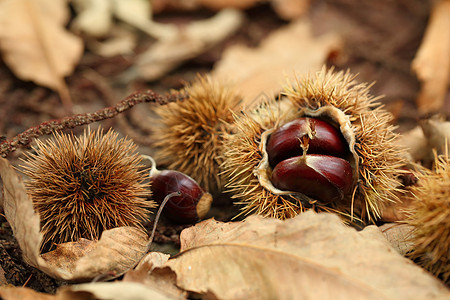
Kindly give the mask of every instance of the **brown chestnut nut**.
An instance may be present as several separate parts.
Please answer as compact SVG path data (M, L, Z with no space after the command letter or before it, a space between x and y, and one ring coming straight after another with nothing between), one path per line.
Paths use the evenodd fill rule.
M268 154L270 167L274 167L280 162L288 158L303 155L302 144L300 140L307 135L309 142L307 154L322 154L345 158L348 154L348 146L341 132L330 124L322 120L315 118L301 117L285 124L273 132L268 139L266 150Z
M342 201L345 195L350 192L352 185L352 168L349 162L343 159L336 157L324 155L317 155L313 154L294 157L284 160L276 165L272 173L271 180L274 185L277 189L295 192L299 192L307 196L317 200L324 204L336 201Z
M162 212L166 218L175 223L182 224L195 223L206 215L210 208L212 201L212 196L203 190L193 178L181 172L172 170L165 170L161 171L156 169L156 165L152 157L144 156L152 161L152 168L150 172L151 186L154 200L161 204L168 195L178 192L181 195L172 195L165 205Z
M205 210L204 203L211 203L211 194L204 192L195 180L181 172L169 170L164 170L157 175L152 177L152 187L153 197L156 202L161 203L167 195L176 192L180 192L181 196L173 196L167 203L163 210L163 214L172 221L178 223L194 223L203 217L208 212L209 208Z

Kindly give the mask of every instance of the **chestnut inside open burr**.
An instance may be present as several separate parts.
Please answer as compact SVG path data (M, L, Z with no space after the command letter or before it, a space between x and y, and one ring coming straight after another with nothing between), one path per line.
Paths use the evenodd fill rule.
M274 187L281 190L301 193L324 204L336 201L342 201L351 190L353 182L352 168L347 158L349 154L349 147L341 132L336 127L325 121L317 118L301 117L288 122L271 133L268 139L266 147L270 167L272 168L271 181Z

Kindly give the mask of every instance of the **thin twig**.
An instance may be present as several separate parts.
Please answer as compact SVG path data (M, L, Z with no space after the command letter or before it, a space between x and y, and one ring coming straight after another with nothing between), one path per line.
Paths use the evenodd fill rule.
M158 222L161 215L163 209L168 201L173 197L180 196L182 192L178 191L176 192L174 192L167 195L162 202L157 212L154 222L150 238L149 238L147 246L147 252L149 252L154 238Z
M73 116L67 117L61 119L44 122L37 126L28 129L11 139L0 143L0 156L5 157L10 153L14 151L19 147L27 146L32 140L40 136L50 134L54 132L69 128L73 128L111 118L131 108L137 104L144 102L150 102L162 105L173 102L189 98L187 94L180 93L161 95L151 90L148 90L144 92L137 92L132 94L112 107L108 107L97 111L93 113L78 114Z

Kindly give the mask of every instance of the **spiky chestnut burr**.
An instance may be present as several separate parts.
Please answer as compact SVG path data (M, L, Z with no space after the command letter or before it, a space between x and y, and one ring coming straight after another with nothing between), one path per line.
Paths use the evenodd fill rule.
M324 69L314 76L308 77L290 85L285 89L282 99L278 102L270 100L255 110L235 115L235 133L226 135L224 143L224 156L223 173L228 178L227 189L242 207L242 214L252 213L284 219L292 217L307 209L332 211L351 216L363 221L372 221L378 218L385 203L397 200L401 184L398 177L405 162L403 151L394 143L396 136L390 123L391 115L383 109L377 99L369 94L367 84L357 84L354 76L349 73L328 71ZM346 158L352 169L352 185L341 201L319 201L301 193L277 189L270 180L272 168L268 162L268 156L266 146L271 134L287 123L302 117L315 118L326 122L340 131L345 140L349 152Z
M223 133L230 130L226 123L232 121L232 110L236 109L240 99L231 88L222 85L208 77L199 76L195 82L185 88L184 93L190 96L186 100L168 104L155 110L160 119L154 121L157 125L152 135L155 142L156 150L155 157L159 163L168 169L177 170L188 175L197 181L201 187L214 194L221 191L223 185L223 181L219 174L220 156L222 151Z
M408 255L414 260L432 273L441 278L446 284L450 284L450 174L450 161L447 150L446 154L436 157L434 171L417 166L417 170L414 174L418 180L417 184L410 187L411 195L411 204L407 211L408 216L405 223L414 227L411 237L411 241L413 244L413 251Z
M55 134L53 138L46 141L37 141L37 146L33 148L35 153L27 153L21 171L29 178L25 183L28 192L32 198L34 206L41 219L41 231L43 235L42 251L50 250L56 244L73 241L83 238L94 240L98 240L104 230L122 226L130 226L141 227L141 222L148 214L148 209L152 208L154 203L146 199L150 196L147 171L142 170L141 158L135 151L137 147L132 141L125 138L118 139L118 134L111 130L104 134L102 129L91 131L89 127L82 136L77 137L72 134Z
M150 172L150 177L153 195L153 199L158 203L164 206L161 213L174 223L183 224L195 223L204 217L209 211L213 199L210 193L204 191L193 178L187 175L178 171L172 170L158 170L154 159L149 156L143 155L144 158L149 160L152 164ZM174 193L179 193L176 195L172 195L169 200L165 198Z

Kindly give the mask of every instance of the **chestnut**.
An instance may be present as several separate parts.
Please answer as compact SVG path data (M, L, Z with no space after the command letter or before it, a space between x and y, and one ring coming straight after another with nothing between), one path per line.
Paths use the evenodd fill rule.
M349 162L341 158L325 155L310 154L310 155L297 156L284 160L276 165L272 173L271 180L274 185L277 189L295 192L299 192L307 196L319 201L323 204L342 201L345 195L350 192L352 185L352 168Z
M151 186L154 200L161 204L168 195L179 192L179 195L174 194L169 198L162 211L163 215L172 222L180 224L185 224L194 223L203 218L209 211L212 201L212 195L204 191L194 179L187 175L181 172L173 170L165 170L161 171L156 168L155 161L149 156L143 156L152 161L152 167L150 172Z
M322 154L345 158L348 154L348 146L341 132L336 128L327 122L316 118L303 117L292 120L277 129L269 136L266 148L268 155L270 167L274 167L280 162L291 157L302 155L303 151L301 140L303 137L307 136L309 140L308 150L308 154Z

